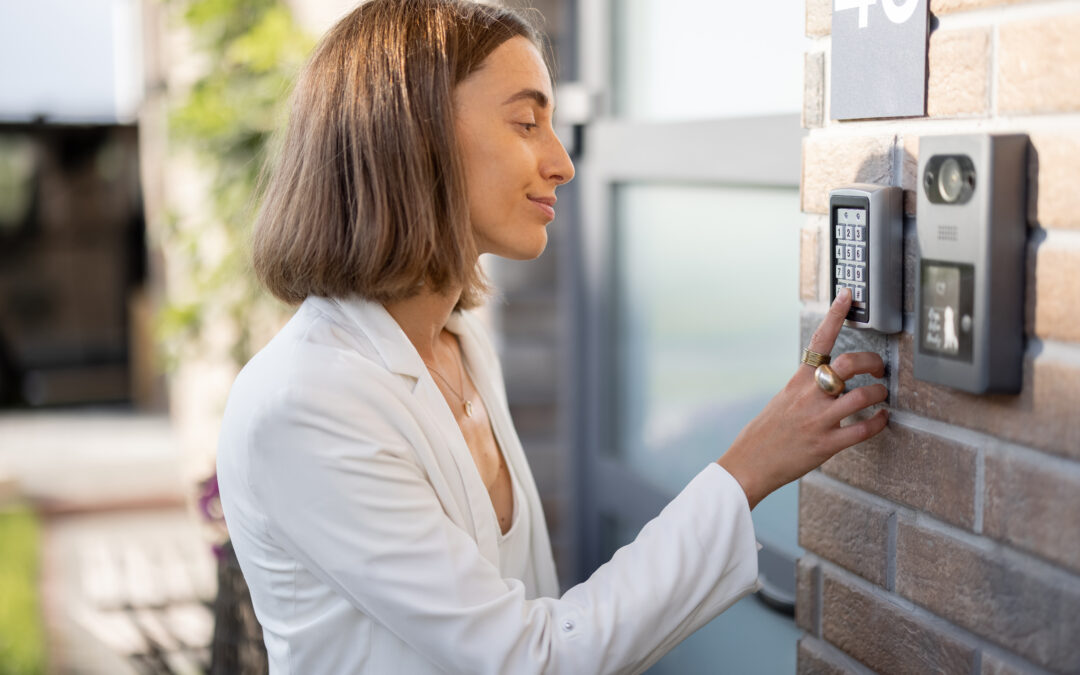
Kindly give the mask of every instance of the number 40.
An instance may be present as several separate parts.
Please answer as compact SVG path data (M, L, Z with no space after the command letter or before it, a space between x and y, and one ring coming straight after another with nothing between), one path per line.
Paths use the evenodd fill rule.
M895 24L903 24L912 16L920 0L882 0L882 8L890 21ZM877 4L877 0L834 0L834 11L840 11L854 9L859 9L859 28L866 28L868 24L868 6Z

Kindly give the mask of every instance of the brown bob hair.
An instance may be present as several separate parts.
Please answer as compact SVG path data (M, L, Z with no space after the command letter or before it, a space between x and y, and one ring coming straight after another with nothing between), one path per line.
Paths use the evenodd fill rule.
M264 182L264 197L253 228L253 263L260 281L279 299L295 305L310 295L329 297L358 296L381 303L413 296L424 283L438 293L461 285L460 308L480 305L489 288L477 262L477 249L470 224L464 177L454 127L453 90L499 46L515 36L526 37L544 53L542 36L523 16L504 8L461 0L368 0L344 17L324 36L300 76L292 98L290 118L276 165Z

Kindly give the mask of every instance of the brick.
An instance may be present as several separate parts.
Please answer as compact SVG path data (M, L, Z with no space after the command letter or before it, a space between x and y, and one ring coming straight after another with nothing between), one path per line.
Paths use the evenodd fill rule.
M892 153L894 136L872 137L828 137L814 136L804 139L802 156L801 203L803 212L827 214L829 190L851 183L862 182L885 184L893 184L893 172Z
M886 583L888 538L887 533L890 511L862 500L843 494L814 472L801 479L799 495L798 534L799 545L883 587Z
M934 32L930 36L928 51L927 94L927 112L929 117L987 116L989 110L990 30L986 28Z
M928 529L902 520L898 527L896 561L896 589L898 593L959 626L1019 654L1041 666L1063 672L1077 672L1080 668L1080 642L1074 638L1080 634L1080 580L1032 559L1007 554L1001 547L964 542L940 531Z
M1000 26L998 44L998 92L997 101L999 113L1039 113L1070 112L1080 110L1080 49L1080 13L1068 16L1058 16L1017 22Z
M826 652L826 648L821 642L810 637L805 636L797 642L797 675L846 675L852 671L833 660Z
M1036 358L1025 357L1022 392L1016 395L975 395L915 379L912 370L912 335L903 332L900 338L897 396L894 406L920 415L980 431L1007 440L1063 456L1080 459L1080 417L1077 413L1080 396L1080 368L1043 354Z
M801 124L803 128L817 128L822 126L824 119L824 83L825 79L824 70L825 57L823 51L804 54L804 94Z
M827 573L823 580L822 630L824 639L876 672L885 674L970 673L976 650L946 632L949 628L942 622L932 623L913 618L907 610Z
M811 634L820 635L820 627L817 620L818 615L817 600L819 595L820 575L820 566L815 558L811 556L804 556L798 560L796 568L796 590L795 619L796 625Z
M805 5L806 29L805 27L807 37L819 37L829 35L831 31L832 5L831 0L806 0Z
M902 138L902 156L901 184L904 191L904 210L906 215L915 215L917 208L918 164L919 136L907 135Z
M864 490L934 515L946 521L971 529L975 520L974 505L976 461L975 448L891 421L887 428L872 439L841 452L823 465L822 471L827 475Z
M804 301L817 301L819 293L820 243L820 229L815 224L802 228L800 239L800 299Z
M930 0L929 4L930 12L935 15L941 15L955 12L1009 4L1015 4L1019 2L1023 2L1028 0Z
M1042 338L1064 341L1080 342L1080 243L1069 242L1061 243L1049 238L1039 245L1036 252L1035 281L1034 333Z
M884 360L886 367L886 379L876 379L869 375L858 375L848 380L847 384L848 390L874 383L881 383L889 386L890 373L889 338L881 333L854 329L844 326L838 336L831 353L834 358L843 353L865 351L877 353ZM808 312L804 312L801 317L800 324L801 345L805 346L809 344L811 336L823 319L823 315ZM870 409L875 410L881 405Z
M987 455L985 462L984 533L1031 552L1080 573L1080 538L1074 535L1077 528L1077 516L1080 512L1080 464L1061 470L1060 462L1039 464L1038 460L1004 451Z
M1029 171L1031 183L1029 202L1029 221L1044 228L1067 228L1080 229L1080 192L1076 188L1076 180L1080 172L1080 133L1033 133L1030 137L1032 148L1029 158Z

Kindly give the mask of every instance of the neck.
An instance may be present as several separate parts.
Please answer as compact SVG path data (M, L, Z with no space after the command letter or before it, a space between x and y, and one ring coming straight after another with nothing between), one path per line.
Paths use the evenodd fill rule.
M407 299L384 304L385 308L395 320L412 343L423 360L429 363L436 361L436 351L442 333L450 316L460 297L461 289L456 289L444 294L438 294L426 289Z

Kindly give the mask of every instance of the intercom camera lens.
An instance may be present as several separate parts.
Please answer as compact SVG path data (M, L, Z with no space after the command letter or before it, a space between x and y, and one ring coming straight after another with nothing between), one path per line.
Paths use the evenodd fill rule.
M955 202L960 196L963 189L964 181L963 171L958 161L954 158L948 158L942 164L939 171L938 180L938 190L943 200L950 203Z

